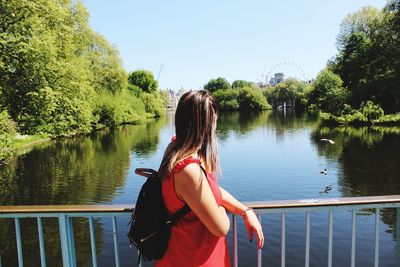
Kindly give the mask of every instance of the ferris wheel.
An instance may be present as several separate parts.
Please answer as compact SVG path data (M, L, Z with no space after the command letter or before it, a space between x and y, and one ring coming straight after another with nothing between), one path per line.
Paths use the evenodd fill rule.
M265 70L261 76L261 81L268 83L268 78L272 77L276 72L284 72L283 70L288 68L288 67L296 72L300 77L298 77L294 76L294 77L302 80L307 82L309 80L308 77L303 69L297 64L293 62L287 61L283 61L274 65L266 72L265 73ZM266 73L265 75L263 74Z

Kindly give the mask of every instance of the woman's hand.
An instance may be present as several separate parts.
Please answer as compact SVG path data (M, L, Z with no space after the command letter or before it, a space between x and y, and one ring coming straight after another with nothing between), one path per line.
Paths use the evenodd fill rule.
M250 241L252 242L254 234L256 237L258 242L257 245L258 249L262 248L264 244L264 238L263 234L262 227L256 215L253 210L249 208L244 211L243 216L245 224L245 226L247 230Z

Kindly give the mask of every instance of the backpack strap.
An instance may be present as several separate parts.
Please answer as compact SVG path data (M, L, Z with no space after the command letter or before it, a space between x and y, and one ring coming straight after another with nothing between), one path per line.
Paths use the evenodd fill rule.
M185 205L169 218L166 222L168 224L172 223L173 224L178 220L188 214L191 210L191 209L186 203ZM207 173L205 169L199 163L199 165L201 169L207 178Z

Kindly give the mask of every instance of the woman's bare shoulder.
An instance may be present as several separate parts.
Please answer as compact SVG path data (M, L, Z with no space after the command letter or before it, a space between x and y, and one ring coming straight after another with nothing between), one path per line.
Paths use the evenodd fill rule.
M203 178L203 175L201 169L197 163L192 163L183 167L182 169L175 173L175 183L186 187L187 186L196 186L200 184Z

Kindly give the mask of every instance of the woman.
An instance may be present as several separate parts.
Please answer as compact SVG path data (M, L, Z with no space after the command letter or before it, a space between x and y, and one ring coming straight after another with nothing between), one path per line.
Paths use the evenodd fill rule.
M175 213L187 203L192 211L177 222L172 229L168 247L162 259L156 261L156 266L160 267L177 266L207 266L211 267L230 266L228 250L225 237L230 227L230 222L226 211L243 216L250 240L256 235L258 249L263 247L264 239L261 226L253 210L243 205L230 194L218 185L214 175L219 170L216 134L217 114L217 105L213 97L204 90L185 93L179 101L175 116L176 135L167 148L159 169L159 174L163 182L162 191L167 210L171 214ZM206 170L206 176L201 167Z

